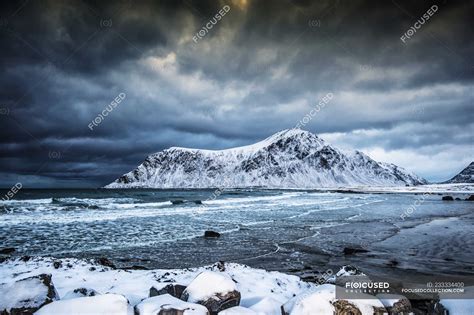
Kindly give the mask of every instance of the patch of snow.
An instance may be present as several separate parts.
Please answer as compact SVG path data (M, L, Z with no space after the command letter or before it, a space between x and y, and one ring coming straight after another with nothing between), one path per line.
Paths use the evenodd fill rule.
M261 299L256 303L248 308L252 310L259 314L272 315L281 315L281 307L282 303L270 297L264 297Z
M130 309L127 300L124 296L116 294L106 294L90 297L83 297L65 300L56 301L44 306L35 313L35 315L92 315L90 314L99 315L126 315L130 313Z
M235 306L237 307L232 307L219 312L218 315L262 315L258 313L257 313L251 309L239 306Z
M186 302L172 296L168 294L165 294L145 299L135 307L135 308L139 315L155 315L161 312L159 310L177 310L184 311L183 315L208 315L208 309L202 305L191 303Z

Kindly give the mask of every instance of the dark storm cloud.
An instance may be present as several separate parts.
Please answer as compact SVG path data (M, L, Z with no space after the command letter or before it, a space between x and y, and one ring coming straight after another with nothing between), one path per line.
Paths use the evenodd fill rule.
M137 165L148 154L173 145L216 149L246 144L259 140L281 129L294 127L328 91L335 97L305 128L324 135L337 145L367 150L373 157L398 163L431 179L442 179L473 158L473 81L474 75L472 31L474 5L468 2L374 1L188 1L10 1L1 3L0 40L2 49L0 102L2 131L1 141L0 186L9 186L20 180L27 186L101 186ZM439 10L404 44L399 38L435 3ZM196 44L192 37L226 4L232 9ZM90 130L87 126L121 92L127 96L99 125Z

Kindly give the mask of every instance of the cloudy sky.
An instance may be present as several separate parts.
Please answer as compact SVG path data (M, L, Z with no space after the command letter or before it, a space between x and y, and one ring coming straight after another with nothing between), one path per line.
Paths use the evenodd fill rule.
M252 143L280 130L293 127L329 92L334 98L303 127L342 149L360 149L376 160L396 163L432 181L448 179L474 159L474 54L473 31L474 1L299 1L293 0L271 1L244 0L208 1L199 0L167 1L23 1L1 1L0 32L1 49L0 144L0 187L9 187L19 181L26 187L99 187L135 167L149 154L173 146L217 149ZM125 97L92 131L88 126L122 92ZM413 33L410 29L432 6L432 16ZM229 10L215 25L207 24L220 10ZM206 24L212 26L204 36L196 35Z

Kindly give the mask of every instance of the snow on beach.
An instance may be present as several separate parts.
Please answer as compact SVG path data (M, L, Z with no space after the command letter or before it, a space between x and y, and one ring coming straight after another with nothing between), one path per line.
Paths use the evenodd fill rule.
M359 310L361 314L371 314L394 305L400 297L391 296L390 300L373 298L353 300L337 300L335 296L335 286L331 284L320 285L302 281L299 277L277 272L271 272L233 263L220 263L203 267L189 269L123 270L105 266L93 261L74 259L58 259L37 257L10 259L0 264L0 312L5 311L7 315L12 308L20 306L42 306L35 314L140 314L157 314L162 310L178 310L184 312L175 314L196 315L217 314L224 315L245 314L272 315L289 314L293 315L332 314L340 308L347 310ZM468 310L474 306L474 302L467 300L442 300L447 308L453 310L450 314L460 315L469 314ZM51 286L46 290L40 284L44 279ZM41 274L51 274L52 277L34 277ZM46 297L47 302L43 304L42 297ZM27 300L34 295L33 301Z
M10 260L0 264L0 280L5 285L11 285L18 280L41 274L52 274L52 280L57 291L60 299L77 288L91 288L102 294L107 293L123 295L132 306L139 304L142 300L149 297L149 291L151 287L161 288L171 283L181 284L186 286L190 284L195 277L203 272L219 271L218 266L214 265L192 269L160 270L117 270L99 265L93 262L75 259L32 258L25 262L19 259ZM298 277L277 272L269 272L259 269L253 269L243 265L230 263L225 265L225 271L221 277L235 280L236 284L225 281L226 289L231 289L234 284L241 295L240 307L249 307L259 302L261 298L267 297L282 304L294 296L315 287L315 284L303 282ZM200 294L197 287L204 284L197 283L191 286L194 298L198 299L211 294L212 287L206 286ZM4 301L0 300L0 311L6 305L11 306Z
M451 184L432 184L412 186L346 186L335 188L325 188L317 189L315 190L330 191L336 191L334 192L342 191L346 192L347 191L362 193L416 193L445 194L474 194L474 183L453 183Z

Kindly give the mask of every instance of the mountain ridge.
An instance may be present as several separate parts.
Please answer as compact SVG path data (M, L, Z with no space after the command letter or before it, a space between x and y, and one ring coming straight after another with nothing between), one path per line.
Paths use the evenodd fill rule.
M474 161L473 161L461 171L456 175L449 180L443 182L444 184L457 183L474 183Z
M172 147L150 155L135 169L123 175L104 188L206 188L214 187L237 188L255 187L274 188L314 188L356 185L416 185L428 183L427 181L393 164L377 162L360 151L345 153L330 145L313 133L299 129L287 129L276 133L259 142L250 145L220 150L208 150L176 147Z

